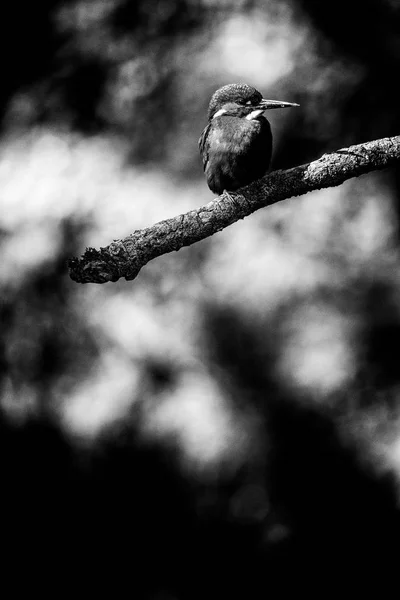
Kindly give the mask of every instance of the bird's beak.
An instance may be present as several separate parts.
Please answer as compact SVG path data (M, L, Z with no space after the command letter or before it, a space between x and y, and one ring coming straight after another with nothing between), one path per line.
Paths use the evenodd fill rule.
M300 106L299 104L280 101L274 100L262 99L257 108L264 111L266 110L273 109L292 107L296 107Z
M267 110L272 109L291 107L296 107L300 106L299 104L273 100L262 99L258 105L254 107L254 108L246 117L247 120L252 120L256 119L261 115Z

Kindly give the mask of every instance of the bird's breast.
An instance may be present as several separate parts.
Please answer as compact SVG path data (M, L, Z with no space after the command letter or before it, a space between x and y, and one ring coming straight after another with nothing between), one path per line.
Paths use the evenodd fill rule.
M242 153L251 152L255 145L259 145L266 136L270 135L270 128L264 124L269 125L265 118L250 120L242 118L220 116L212 124L209 136L210 145L212 149L218 152L237 152Z
M224 189L231 190L237 189L264 175L268 169L272 151L272 136L268 121L263 116L253 120L226 116L222 116L212 120L207 139L207 155L208 159L205 168L206 175L209 186L214 192L221 193Z

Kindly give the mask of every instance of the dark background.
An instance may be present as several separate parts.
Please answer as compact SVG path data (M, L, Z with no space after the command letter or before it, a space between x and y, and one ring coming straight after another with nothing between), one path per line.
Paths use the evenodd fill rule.
M65 262L88 246L103 246L133 230L207 202L212 198L204 182L197 145L211 92L224 83L245 81L259 88L266 97L301 103L300 109L270 115L275 139L274 168L287 168L348 145L399 133L400 8L396 1L226 0L86 0L67 2L5 2L0 15L0 244L0 400L2 581L14 596L36 593L161 599L254 598L354 593L395 588L398 578L400 438L399 399L400 280L398 267L399 169L373 173L340 186L276 205L191 248L158 259L145 268L135 282L80 287L69 279Z

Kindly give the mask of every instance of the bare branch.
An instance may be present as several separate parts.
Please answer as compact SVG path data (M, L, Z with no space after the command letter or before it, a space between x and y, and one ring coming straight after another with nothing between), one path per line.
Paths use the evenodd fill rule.
M261 208L294 196L298 196L317 189L337 186L349 179L371 171L387 167L400 160L400 136L367 142L326 154L316 161L284 171L276 171L230 195L225 193L203 206L178 216L158 222L151 227L135 231L123 240L115 240L108 246L99 250L88 248L80 259L72 258L69 262L70 275L73 280L80 283L104 283L110 281L114 282L123 276L127 280L133 280L138 274L143 266L156 257L195 243L221 230Z

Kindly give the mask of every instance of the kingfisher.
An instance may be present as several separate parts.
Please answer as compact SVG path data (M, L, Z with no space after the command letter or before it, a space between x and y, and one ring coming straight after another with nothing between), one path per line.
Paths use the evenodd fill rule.
M300 106L295 103L264 99L261 93L252 86L245 84L229 84L220 88L212 95L208 110L208 124L205 128L199 140L199 148L208 185L211 191L219 195L224 191L228 192L236 190L263 176L268 170L270 164L272 152L272 136L270 124L263 114L266 110L273 109Z

